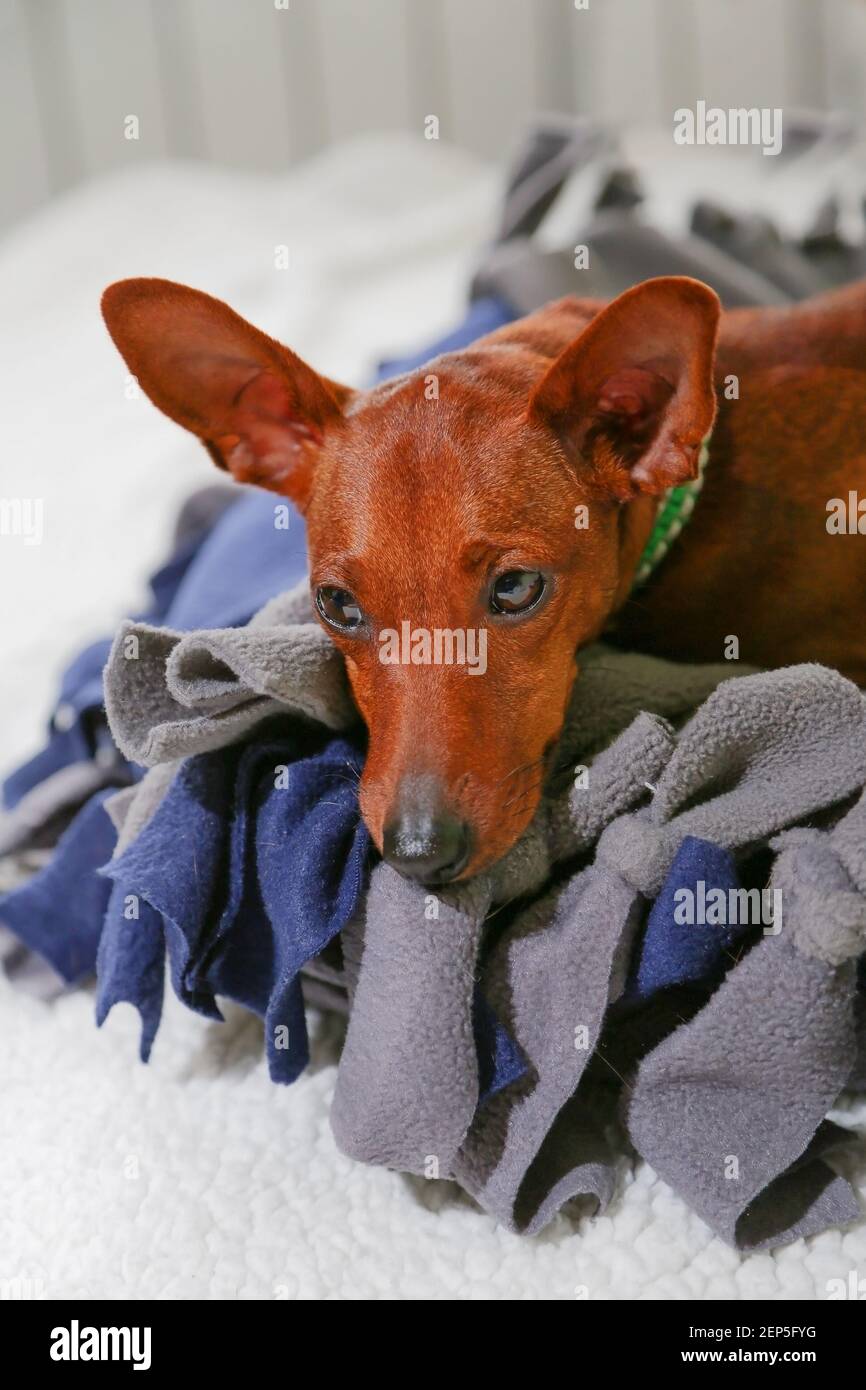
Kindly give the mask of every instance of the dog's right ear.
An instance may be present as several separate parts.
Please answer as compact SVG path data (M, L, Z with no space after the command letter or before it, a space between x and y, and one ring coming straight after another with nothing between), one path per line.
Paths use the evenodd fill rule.
M668 276L648 280L631 287L595 314L577 338L561 352L534 389L529 402L529 418L552 428L569 460L594 484L623 502L640 493L658 495L697 476L701 444L713 424L716 407L713 366L721 303L711 288L689 277Z
M252 326L221 301L188 287L165 280L144 278L123 280L109 286L102 298L102 313L115 344L145 393L165 414L201 438L217 464L240 481L254 483L291 498L303 510L309 498L316 457L326 431L339 423L352 391L321 376L288 349Z

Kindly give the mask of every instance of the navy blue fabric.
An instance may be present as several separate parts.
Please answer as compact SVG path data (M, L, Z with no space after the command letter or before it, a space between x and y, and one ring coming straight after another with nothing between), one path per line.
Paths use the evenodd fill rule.
M3 804L12 809L27 792L64 766L93 757L98 746L94 718L103 707L102 673L111 645L109 638L91 644L78 654L63 674L54 714L50 726L48 743L31 759L7 777L3 785Z
M528 1072L528 1064L522 1051L495 1015L479 986L476 985L473 998L473 1032L479 1067L479 1107L485 1104L494 1096Z
M185 1004L209 1017L220 1018L215 996L230 997L264 1017L270 1073L275 1081L292 1082L307 1063L308 1045L298 972L337 934L353 912L364 885L371 844L358 810L357 789L363 758L355 745L293 725L272 739L261 730L253 742L186 760L149 825L120 858L111 861L116 835L103 805L107 791L89 801L62 837L47 868L0 902L0 919L71 981L98 972L97 1020L101 1023L115 1002L131 1002L142 1016L141 1055L147 1060L161 1019L166 959L173 988ZM151 582L153 601L144 619L179 630L243 625L271 598L293 586L306 570L303 520L284 500L257 490L241 494L207 533L183 542ZM91 644L66 670L61 687L62 728L55 725L47 748L5 783L9 804L65 763L93 756L105 731L101 675L111 642ZM525 1060L478 991L472 1012L484 1101L525 1072ZM407 370L437 354L463 346L515 317L499 300L478 300L458 330L412 359L383 365L380 376ZM274 767L285 766L285 786L275 786Z
M237 1001L264 1018L270 1075L276 1082L293 1082L308 1062L308 1044L299 976L302 966L323 949L352 916L364 886L370 841L358 810L357 785L362 762L357 746L344 739L330 739L293 727L280 735L193 758L183 765L150 823L130 847L103 870L114 886L99 949L97 1018L100 1023L119 1000L135 1003L142 1016L142 1056L146 1061L159 1021L163 994L162 961L167 953L173 989L188 1007L218 1019L217 994Z
M104 915L108 905L110 887L97 872L113 852L116 841L114 827L103 804L112 790L104 790L91 797L63 834L47 866L19 888L0 899L0 923L10 929L24 944L48 960L66 983L75 983L93 974Z
M275 494L255 489L241 495L240 500L225 513L199 547L165 613L164 625L179 630L231 627L245 625L267 601L293 587L307 572L305 523L291 503Z
M109 892L108 903L93 964L99 978L95 1021L101 1026L114 1003L127 1002L137 1007L141 1021L140 1055L143 1062L148 1061L162 1016L167 946L167 927L161 915L141 895L128 895L125 883L102 878L102 882ZM220 1017L215 1009L213 1016Z
M647 999L666 987L696 982L709 983L735 962L737 944L750 930L750 923L716 925L705 923L685 924L676 921L677 892L683 888L697 895L717 888L727 892L741 887L734 860L728 851L700 838L687 836L680 846L659 894L653 903L635 964L627 998L634 1000Z
M94 757L100 747L111 743L104 721L102 674L112 643L112 638L104 638L90 644L77 654L62 675L57 699L49 730L49 741L39 753L7 777L2 788L3 805L13 809L25 794L59 769L72 763ZM169 559L150 579L151 603L140 618L155 624L162 623L202 540L201 533L178 544Z
M239 492L238 501L226 510L211 531L180 547L151 580L153 602L140 619L179 630L243 626L266 601L296 584L306 571L305 527L302 518L290 503L264 491ZM47 747L5 780L3 791L5 805L12 808L28 790L65 765L94 755L104 725L102 673L111 645L111 638L91 644L77 656L64 673ZM288 518L288 526L275 524Z

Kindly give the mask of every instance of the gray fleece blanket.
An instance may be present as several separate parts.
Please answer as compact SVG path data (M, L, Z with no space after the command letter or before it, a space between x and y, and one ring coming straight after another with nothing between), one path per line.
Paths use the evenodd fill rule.
M622 1157L636 1150L726 1240L744 1250L771 1246L859 1216L855 1192L827 1159L846 1136L826 1119L839 1094L862 1070L858 962L866 948L866 696L839 674L815 665L746 674L734 664L684 666L597 646L584 654L558 752L558 773L525 835L493 870L437 896L380 862L373 868L362 906L341 933L341 959L310 963L309 998L344 1010L348 1021L330 1120L340 1149L359 1160L458 1183L509 1229L539 1232L567 1202L583 1198L599 1211L613 1198ZM119 633L106 672L106 705L114 737L126 756L151 768L142 782L109 801L124 851L147 824L183 758L256 737L257 726L279 711L338 731L356 720L340 656L313 619L305 585L272 602L244 629L181 634L129 622ZM670 980L666 989L642 990L634 973L662 919L677 857L695 845L721 855L768 892L777 909L726 941L721 970ZM526 1062L520 1078L482 1101L473 1013L478 986Z

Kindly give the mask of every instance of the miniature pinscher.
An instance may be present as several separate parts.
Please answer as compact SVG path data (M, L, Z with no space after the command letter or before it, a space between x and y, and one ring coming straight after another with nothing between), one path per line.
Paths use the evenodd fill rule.
M215 462L236 477L292 499L307 519L311 590L319 618L340 650L370 741L360 791L361 812L380 851L402 872L434 886L470 877L502 857L534 816L575 680L579 650L615 625L615 641L672 659L720 661L735 636L740 660L764 667L820 660L866 685L866 283L787 308L721 311L714 291L690 278L666 277L638 284L608 304L575 298L562 299L460 350L370 390L353 390L323 377L286 348L204 293L159 279L130 279L110 286L102 302L108 329L131 371L157 407L202 439ZM651 580L632 595L634 575L666 493L696 476L702 443L709 436L709 460L695 513ZM484 663L459 660L464 635L483 636Z

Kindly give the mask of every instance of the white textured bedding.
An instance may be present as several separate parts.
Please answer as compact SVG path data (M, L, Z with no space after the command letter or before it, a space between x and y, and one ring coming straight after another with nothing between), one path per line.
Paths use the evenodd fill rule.
M77 990L46 1005L0 981L0 1297L466 1299L825 1298L829 1280L866 1276L866 1225L746 1259L728 1249L645 1167L623 1168L621 1192L607 1215L593 1222L561 1218L541 1237L529 1241L502 1232L453 1188L354 1165L337 1153L327 1124L339 1025L318 1020L310 1071L288 1090L268 1081L258 1021L230 1008L224 1026L205 1022L170 999L150 1066L137 1061L137 1017L122 1006L97 1033L91 993ZM0 762L5 768L37 748L58 668L84 640L101 634L142 597L144 576L159 558L177 504L192 487L213 479L205 453L142 399L127 399L125 372L101 325L97 307L100 288L121 275L154 274L189 282L220 296L332 376L360 382L376 357L416 346L458 319L476 249L490 228L498 190L491 170L435 143L380 138L346 145L276 180L177 165L119 175L57 203L0 245L0 366L5 389L1 496L44 499L44 541L38 547L0 536ZM290 269L274 269L275 246L288 245ZM866 1121L863 1107L838 1117L843 1124Z

